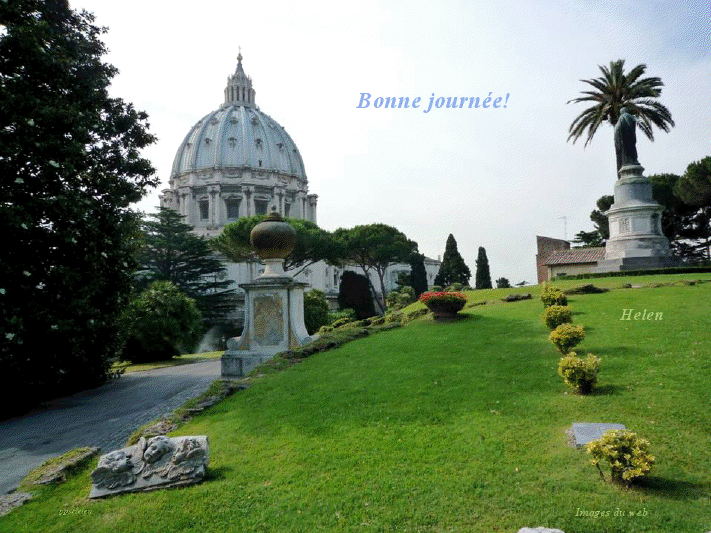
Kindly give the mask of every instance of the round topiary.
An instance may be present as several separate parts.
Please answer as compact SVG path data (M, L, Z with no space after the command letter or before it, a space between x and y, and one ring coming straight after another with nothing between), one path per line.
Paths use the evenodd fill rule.
M590 354L584 359L577 356L576 352L571 352L560 359L558 367L558 373L570 387L575 389L582 394L587 394L591 392L593 387L596 383L600 365L600 358Z
M561 289L554 287L550 286L546 286L543 290L541 296L541 300L545 308L554 305L558 305L563 306L567 305L567 298Z
M542 318L547 327L552 330L558 326L565 323L572 323L572 309L568 306L553 305L553 306L546 307L542 315Z
M563 323L550 333L549 338L562 354L566 354L584 339L585 335L583 327L579 325L575 326L565 323Z
M433 312L435 318L447 318L454 317L462 309L466 303L466 297L463 293L457 292L426 292L421 295L419 300L425 304L429 310Z

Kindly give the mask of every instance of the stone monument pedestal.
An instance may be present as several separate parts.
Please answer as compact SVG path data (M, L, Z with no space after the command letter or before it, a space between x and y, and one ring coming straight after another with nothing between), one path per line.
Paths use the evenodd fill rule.
M255 367L267 361L280 352L300 347L316 338L308 335L304 321L304 288L307 284L295 281L287 275L281 276L263 276L251 282L239 286L245 290L245 321L242 336L232 338L227 341L227 349L221 359L221 376L231 378L244 376Z
M653 199L651 182L643 174L643 168L638 164L621 166L619 177L615 185L613 206L604 214L608 217L610 236L606 244L605 258L590 272L601 272L661 268L676 265L671 255L668 239L663 235L661 227L661 214L664 208Z

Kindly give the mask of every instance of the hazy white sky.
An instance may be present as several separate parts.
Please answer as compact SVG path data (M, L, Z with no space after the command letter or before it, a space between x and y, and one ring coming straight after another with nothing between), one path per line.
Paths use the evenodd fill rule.
M95 13L97 24L110 28L104 39L110 51L107 60L120 70L111 92L149 113L151 129L159 141L144 153L157 169L162 185L138 206L145 211L154 211L160 190L166 187L176 149L195 122L221 105L227 76L235 71L238 46L242 45L243 67L252 78L258 107L284 126L302 152L311 192L318 194L318 224L327 230L377 222L393 225L419 244L420 251L433 258L443 254L448 233L455 235L461 255L474 273L478 247L485 246L493 279L503 276L513 282L535 282L536 235L564 238L564 216L569 239L580 230L592 230L589 214L600 195L612 194L616 175L611 126L603 126L590 145L566 142L569 125L586 105L565 103L589 87L579 80L600 77L598 66L623 58L628 68L644 62L647 76L659 76L665 85L660 101L669 108L677 125L668 134L656 131L654 143L638 133L638 157L647 174L666 172L681 174L689 163L711 154L711 9L706 1L476 1L468 0L422 1L310 2L266 1L259 2L122 0L73 0L72 7ZM424 113L433 92L436 97L508 97L506 107L437 109ZM357 109L362 92L377 96L421 97L424 109Z

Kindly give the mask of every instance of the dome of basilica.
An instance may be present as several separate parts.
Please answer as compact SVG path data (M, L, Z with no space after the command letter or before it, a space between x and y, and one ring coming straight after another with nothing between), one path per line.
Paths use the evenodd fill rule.
M244 72L240 53L236 71L228 77L223 106L202 117L190 130L177 150L169 181L169 188L163 191L160 204L182 213L199 234L215 235L225 225L242 217L267 213L272 205L282 217L306 219L316 223L317 194L308 194L308 182L301 156L294 142L282 126L257 107L251 79Z

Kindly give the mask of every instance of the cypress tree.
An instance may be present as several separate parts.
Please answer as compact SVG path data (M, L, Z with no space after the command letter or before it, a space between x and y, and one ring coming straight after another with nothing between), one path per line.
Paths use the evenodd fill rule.
M438 285L445 287L454 283L460 283L467 286L472 273L458 252L456 240L451 233L447 239L443 259L438 273L434 281L434 285Z
M484 247L479 247L478 254L478 258L476 262L477 267L476 272L476 289L492 289L492 284L488 261Z
M416 297L419 297L422 293L427 291L428 287L427 276L424 261L424 255L418 253L412 255L410 263L411 268L410 277L410 285L415 292Z

